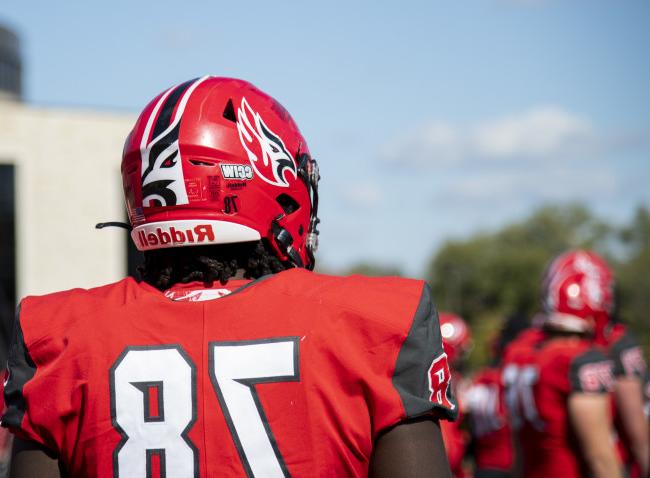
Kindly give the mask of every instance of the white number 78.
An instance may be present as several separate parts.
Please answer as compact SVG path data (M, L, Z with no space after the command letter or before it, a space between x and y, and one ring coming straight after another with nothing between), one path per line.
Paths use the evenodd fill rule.
M163 476L176 476L199 477L197 449L187 436L196 416L195 366L180 346L161 345L149 347L128 347L111 368L111 411L113 424L123 437L114 452L114 477L150 477L153 457L157 455ZM289 475L258 398L255 385L262 383L299 380L299 344L297 336L261 340L209 343L209 373L224 415L244 468L249 477L261 476L283 478Z

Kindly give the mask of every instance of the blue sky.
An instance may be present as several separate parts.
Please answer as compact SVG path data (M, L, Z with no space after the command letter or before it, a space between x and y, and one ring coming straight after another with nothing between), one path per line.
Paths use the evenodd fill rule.
M619 2L592 0L480 0L461 2L423 1L234 2L162 1L61 2L8 0L0 6L0 20L15 28L22 38L26 69L26 100L34 104L88 107L137 112L155 94L170 85L205 73L246 78L279 99L297 120L321 166L321 262L331 269L342 269L361 260L400 265L411 275L421 276L433 252L446 238L466 236L478 230L494 229L544 203L580 200L611 221L625 222L639 204L650 204L650 2L639 0Z

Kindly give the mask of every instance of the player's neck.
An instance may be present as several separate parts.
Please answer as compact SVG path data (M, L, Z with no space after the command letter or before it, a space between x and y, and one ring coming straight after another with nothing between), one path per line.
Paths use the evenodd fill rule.
M241 280L246 278L245 275L245 270L243 269L237 269L237 272L228 280Z

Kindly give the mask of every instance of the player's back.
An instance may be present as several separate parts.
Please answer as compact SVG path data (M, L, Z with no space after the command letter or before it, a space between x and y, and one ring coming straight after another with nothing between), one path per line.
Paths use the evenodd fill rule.
M248 284L217 300L204 300L223 294L217 290L204 291L196 284L174 290L168 297L146 284L129 279L91 291L76 290L22 301L19 336L11 358L12 376L7 388L8 411L2 421L23 437L40 442L58 454L74 476L366 476L374 438L382 431L406 418L435 413L448 414L453 406L447 393L448 370L440 349L438 324L423 282L397 279L336 278L294 269Z
M537 352L545 337L544 331L537 327L531 327L521 332L504 350L502 360L502 381L504 386L505 402L511 422L511 426L516 430L522 426L524 419L535 420L536 412L532 406L528 391L535 377L535 359Z
M590 341L576 336L550 336L538 347L530 374L529 391L522 390L522 396L529 396L533 399L528 403L529 414L525 419L519 433L522 448L525 476L534 478L552 476L574 477L587 476L588 470L581 454L580 446L570 425L568 406L569 397L574 393L606 393L611 385L611 364L600 350L595 348Z

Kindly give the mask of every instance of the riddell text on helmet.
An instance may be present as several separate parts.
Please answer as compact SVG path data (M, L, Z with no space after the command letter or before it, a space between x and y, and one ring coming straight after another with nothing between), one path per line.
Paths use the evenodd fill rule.
M215 234L211 224L200 224L191 228L185 229L178 229L172 226L165 230L158 226L155 231L149 232L142 230L137 231L134 238L138 245L138 249L143 250L165 246L173 246L195 244L206 244L214 242L215 238Z

